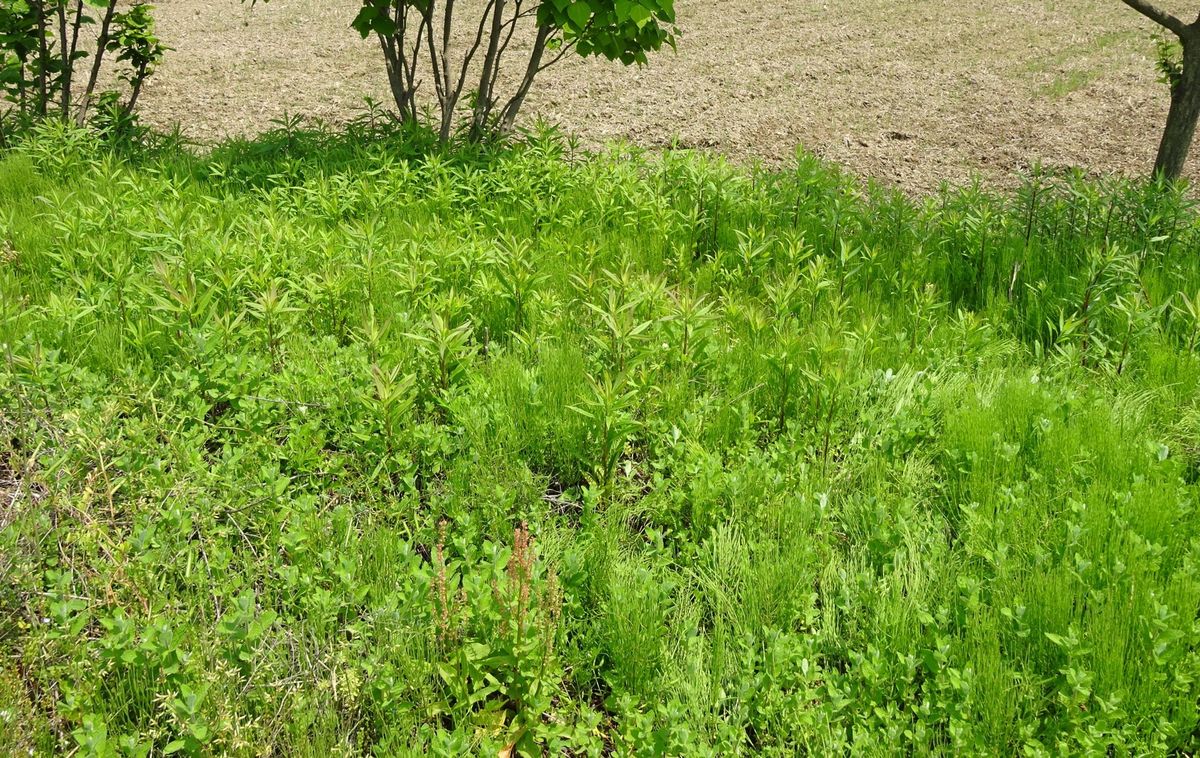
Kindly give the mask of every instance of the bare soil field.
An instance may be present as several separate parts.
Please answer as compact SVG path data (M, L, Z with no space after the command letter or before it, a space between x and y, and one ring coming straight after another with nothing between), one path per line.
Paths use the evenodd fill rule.
M622 138L647 147L674 145L715 150L739 160L786 161L800 145L857 173L917 192L977 176L1002 184L1038 160L1048 166L1082 166L1093 172L1141 173L1150 169L1167 105L1167 89L1157 81L1150 35L1155 28L1117 0L998 0L994 2L862 0L824 1L678 0L680 37L678 51L653 57L648 68L632 69L598 60L567 60L543 74L524 111L525 124L542 118L581 138L587 147ZM374 40L363 41L348 26L358 4L355 0L275 0L252 7L237 0L158 0L160 32L173 51L144 95L145 118L159 126L182 123L186 134L199 141L263 130L283 114L299 114L336 122L362 112L365 95L387 103L386 79ZM1188 2L1175 0L1172 4L1183 16Z

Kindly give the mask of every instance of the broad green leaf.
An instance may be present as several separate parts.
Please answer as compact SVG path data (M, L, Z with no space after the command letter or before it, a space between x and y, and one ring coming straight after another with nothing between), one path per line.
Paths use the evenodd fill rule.
M572 23L577 27L581 29L586 26L592 15L592 9L587 0L578 0L572 3L568 9L568 15Z

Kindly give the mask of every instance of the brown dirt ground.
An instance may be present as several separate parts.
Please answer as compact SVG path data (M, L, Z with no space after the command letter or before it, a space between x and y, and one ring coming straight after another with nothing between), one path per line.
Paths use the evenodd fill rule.
M1156 81L1150 35L1154 27L1116 0L996 0L987 3L956 0L778 0L772 4L743 0L677 0L681 36L677 53L660 54L641 70L595 60L568 60L543 74L523 113L526 124L541 117L580 137L588 147L619 138L650 147L672 144L716 150L739 160L786 161L799 144L856 172L918 192L975 175L1003 184L1037 160L1049 166L1083 166L1094 172L1142 173L1150 168L1166 109L1166 87ZM347 27L358 0L277 0L252 7L237 0L158 0L161 36L175 48L144 95L144 117L160 126L181 122L187 135L201 141L262 130L287 112L337 122L362 111L366 94L387 103L386 81L374 41L363 41ZM1166 2L1181 13L1193 0Z

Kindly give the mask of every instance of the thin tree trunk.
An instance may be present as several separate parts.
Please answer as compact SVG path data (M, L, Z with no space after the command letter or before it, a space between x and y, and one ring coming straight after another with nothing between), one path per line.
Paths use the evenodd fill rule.
M1200 39L1183 39L1184 50L1182 74L1171 90L1171 103L1155 164L1155 173L1168 180L1176 180L1182 175L1200 116Z
M109 0L101 25L101 29L97 39L97 44L87 85L76 114L76 123L81 126L86 119L92 96L98 80L109 39L110 29L117 5L117 0Z
M424 38L423 34L426 26L430 21L430 16L422 14L415 33L413 46L411 54L406 57L408 61L404 73L406 84L409 94L409 109L408 120L415 123L419 116L417 107L416 93L420 85L417 79L417 69L421 54L422 45ZM408 11L406 5L404 12L407 17ZM404 51L402 39L401 46Z
M405 122L416 119L415 96L415 64L409 60L407 45L409 38L409 6L401 3L395 3L392 18L396 30L390 35L376 33L384 56L389 83L394 102L400 119ZM419 54L424 29L422 24L416 28L415 39L414 57ZM426 17L423 13L420 17L423 22Z
M50 55L49 42L47 36L47 27L46 10L44 0L41 0L33 5L37 18L37 26L39 42L38 55L38 76L37 80L38 92L37 114L44 117L47 113L49 104L49 67Z
M65 122L69 118L73 95L74 77L74 64L78 50L79 36L83 21L84 0L77 0L71 30L71 40L68 54L64 61L65 69L63 73L62 96L62 117Z
M391 92L397 109L402 118L406 118L408 113L408 99L409 95L402 72L402 63L396 51L397 45L395 37L388 37L382 34L376 34L384 56L387 75ZM397 32L401 39L399 44L403 44L402 32Z
M142 64L137 71L134 80L130 98L124 109L125 116L131 115L134 111L147 76L146 71L147 67L146 64Z
M486 126L486 122L492 110L494 99L491 84L493 80L493 70L498 64L498 56L503 28L503 13L505 5L505 0L494 0L492 23L486 52L481 71L476 101L472 118L471 133L472 138L477 139L482 136Z
M58 23L58 29L60 57L62 62L62 68L59 73L60 95L60 107L62 119L66 120L68 111L70 67L70 53L68 48L67 17L66 0L56 0L56 12Z
M423 12L426 16L423 26L427 39L427 43L429 50L429 58L435 85L435 89L442 115L445 111L445 86L441 70L440 61L434 35L432 20L433 6L432 1L427 10Z
M523 80L517 91L504 107L497 128L498 132L502 134L510 131L537 74L543 69L542 61L551 32L551 28L543 26L539 28L533 47Z
M423 24L428 43L430 64L435 84L435 89L438 100L440 114L439 139L442 144L448 142L454 105L450 103L450 84L449 61L445 59L449 41L448 27L452 20L453 0L446 0L447 4L443 16L443 25L442 44L440 50L435 39L434 25L432 20L435 9L435 3L431 1L422 12L425 17Z
M449 141L452 129L454 111L457 105L457 93L453 92L452 86L451 65L449 57L450 38L452 29L455 0L444 0L444 6L442 36L440 55L443 80L443 96L441 100L441 122L439 132L439 140L443 145Z

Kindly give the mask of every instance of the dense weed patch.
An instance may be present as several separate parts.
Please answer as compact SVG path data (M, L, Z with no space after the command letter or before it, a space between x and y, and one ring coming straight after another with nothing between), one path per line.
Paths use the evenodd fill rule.
M86 133L49 129L0 160L0 751L113 755L490 753L663 754L1193 752L1197 747L1200 453L1200 223L1186 196L1167 187L1035 175L1013 196L967 187L918 201L858 183L803 155L790 171L749 171L691 154L578 156L553 135L508 148L441 149L429 135L331 135L285 125L256 142L226 144L203 158L166 151L130 158L107 155Z

